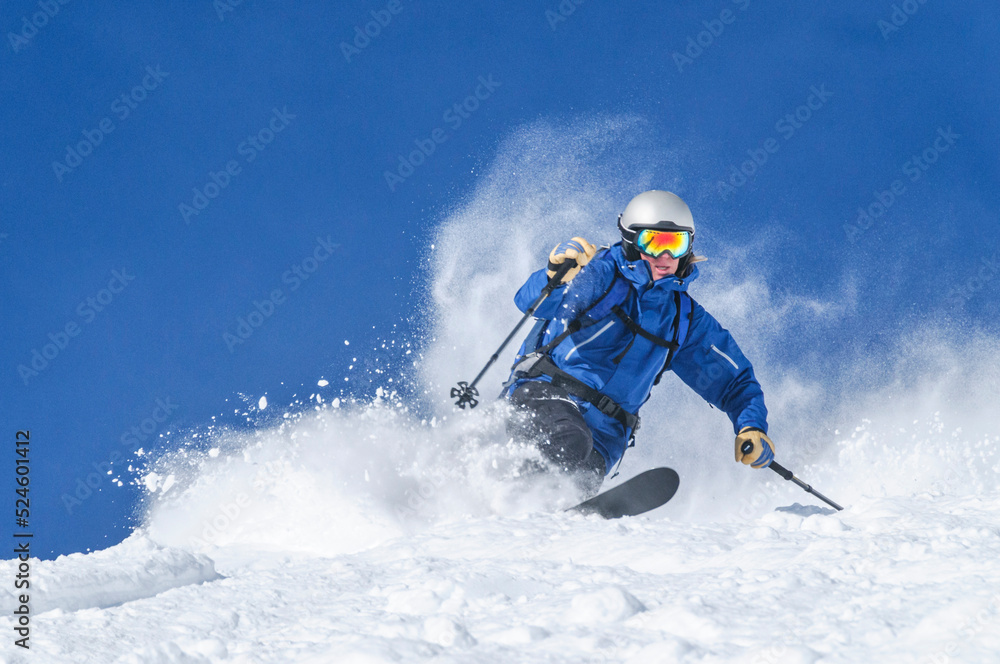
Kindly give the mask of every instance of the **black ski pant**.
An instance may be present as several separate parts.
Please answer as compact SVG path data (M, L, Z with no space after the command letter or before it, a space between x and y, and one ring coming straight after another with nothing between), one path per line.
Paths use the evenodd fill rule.
M594 449L592 433L578 407L565 390L543 381L528 381L516 389L509 399L516 409L506 423L507 434L520 441L532 442L537 445L542 455L557 468L572 476L587 497L594 495L598 492L605 473L605 461L601 454Z

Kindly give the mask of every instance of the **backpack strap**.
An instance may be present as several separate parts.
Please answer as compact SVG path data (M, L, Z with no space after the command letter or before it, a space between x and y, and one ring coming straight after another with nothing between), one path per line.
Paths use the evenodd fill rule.
M664 364L654 381L653 386L658 385L664 372L668 369L677 350L685 343L693 315L692 298L685 292L675 291L675 303L676 309L673 340Z
M668 341L649 332L640 326L617 305L612 308L612 312L618 317L633 334L640 336L657 345L666 348L671 351L675 350L677 345L676 341ZM676 316L675 319L675 333L674 337L676 338Z

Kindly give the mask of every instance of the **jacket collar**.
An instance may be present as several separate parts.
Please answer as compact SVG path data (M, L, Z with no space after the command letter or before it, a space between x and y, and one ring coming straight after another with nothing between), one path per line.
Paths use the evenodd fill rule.
M675 275L668 276L654 281L647 263L642 260L630 261L626 259L621 241L609 248L609 254L621 275L632 283L640 293L652 288L674 291L686 291L690 282L697 278L699 273L697 264L691 266L686 277L680 278Z

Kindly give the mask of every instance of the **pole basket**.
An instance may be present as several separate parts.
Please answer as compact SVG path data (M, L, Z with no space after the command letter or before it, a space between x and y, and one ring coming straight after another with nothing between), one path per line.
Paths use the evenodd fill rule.
M465 409L466 405L471 409L476 407L479 402L477 398L479 395L477 388L469 385L467 381L460 381L457 386L451 389L450 396L457 399L456 404L459 408Z

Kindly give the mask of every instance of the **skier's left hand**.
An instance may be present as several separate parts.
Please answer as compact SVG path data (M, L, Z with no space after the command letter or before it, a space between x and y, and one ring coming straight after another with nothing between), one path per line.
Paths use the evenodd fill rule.
M774 445L765 432L756 427L743 427L735 439L735 460L755 468L763 468L769 466L774 459Z

